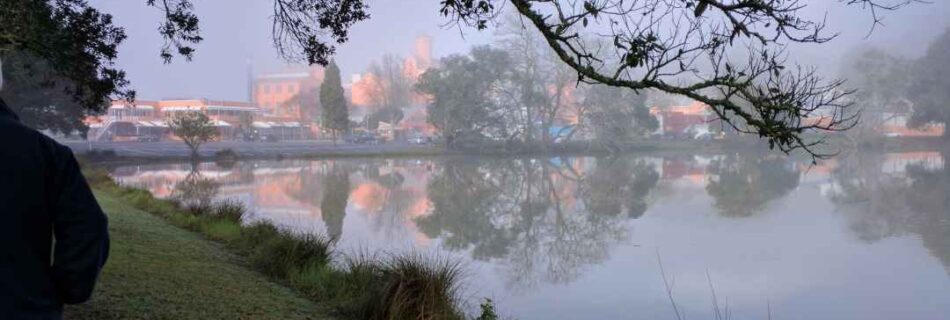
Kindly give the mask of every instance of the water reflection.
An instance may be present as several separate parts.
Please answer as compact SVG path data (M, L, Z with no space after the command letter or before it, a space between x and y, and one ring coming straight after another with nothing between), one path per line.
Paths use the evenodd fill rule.
M478 273L480 294L506 297L518 318L570 317L571 313L531 309L554 288L577 291L579 295L594 295L605 290L616 296L643 294L647 297L608 304L605 308L622 313L630 304L666 317L667 307L651 299L665 298L652 250L664 247L673 274L678 267L701 275L709 268L732 279L721 288L746 292L749 299L763 297L763 290L794 291L796 286L830 281L820 275L835 269L835 263L808 265L809 277L786 271L773 271L798 280L776 289L762 283L757 270L781 268L802 269L808 258L819 255L852 257L855 268L868 265L844 239L857 239L864 246L881 252L877 260L914 253L913 246L925 248L933 262L901 261L906 269L927 270L927 263L940 264L946 291L929 291L896 300L902 303L929 301L933 294L950 294L950 199L950 174L943 163L947 153L920 152L896 154L865 154L843 157L815 166L786 157L756 154L746 155L644 157L479 159L475 158L303 161L248 161L221 166L213 163L200 164L195 172L187 165L145 165L114 168L113 173L120 182L147 188L159 196L206 201L214 197L242 199L253 211L251 219L264 219L306 232L322 232L339 239L344 249L368 247L389 250L420 248L452 254L482 267ZM692 280L688 273L680 275L698 307L708 293L688 287L708 288L704 277ZM636 280L639 290L624 289L611 281L594 286L599 277ZM837 294L846 296L869 289L857 284L869 280L861 277ZM920 239L893 250L894 240ZM824 300L787 300L810 307ZM580 309L579 302L558 307ZM921 274L908 274L905 282Z
M197 166L193 166L192 171L187 174L184 179L176 183L171 197L187 207L194 208L207 208L211 206L214 198L217 194L220 186L219 183L212 179L201 175L200 171L197 170Z
M950 188L950 173L944 163L947 153L941 154L929 152L897 155L863 155L844 158L842 163L833 173L833 184L827 193L840 210L848 215L850 227L861 240L872 243L888 238L913 234L920 237L924 246L938 258L950 274Z
M769 203L786 196L799 185L799 172L794 162L782 157L772 156L764 158L749 156L730 155L713 161L709 167L710 180L706 186L707 193L715 199L715 206L724 217L749 217L764 210Z
M646 197L658 181L658 172L644 161L627 158L609 159L529 159L478 161L447 161L431 178L428 186L432 212L414 220L427 237L440 239L447 250L470 251L472 258L480 260L499 260L508 271L508 285L515 287L531 287L539 281L554 283L573 281L585 266L597 264L607 258L609 246L627 238L627 229L621 220L641 216L646 208Z
M331 238L336 239L341 238L343 224L346 213L346 207L348 200L350 191L349 170L344 164L334 164L330 169L323 181L323 187L322 198L320 204L322 221L326 224L327 233Z

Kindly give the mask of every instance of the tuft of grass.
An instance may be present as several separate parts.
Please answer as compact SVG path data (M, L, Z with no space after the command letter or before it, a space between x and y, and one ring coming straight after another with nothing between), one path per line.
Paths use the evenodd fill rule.
M382 270L382 282L375 298L369 301L364 310L367 319L464 319L464 314L459 311L460 300L458 294L462 273L459 264L449 259L428 257L414 253L403 255L394 255L383 261Z
M482 304L480 304L481 314L474 320L498 320L499 318L495 310L494 304L493 300L486 298Z
M253 251L255 247L260 245L269 239L278 236L280 232L277 227L270 223L256 223L242 227L241 238L229 244L233 249L245 253Z
M195 216L207 216L213 214L215 210L214 204L205 202L188 202L183 205L185 210L186 210L191 214Z
M312 272L315 270L304 270L309 272L304 274L303 283L311 288L310 293L318 297L326 297L324 303L329 309L346 318L366 318L368 313L366 309L377 300L380 285L383 281L382 265L376 257L362 252L360 254L344 256L342 265L325 267L322 272Z
M275 235L268 238L254 247L250 252L249 257L250 262L260 270L266 274L278 277L287 278L309 266L316 264L328 264L332 253L332 242L326 237L311 235L297 235L284 231L280 231Z
M213 212L214 216L233 222L240 223L247 209L243 203L236 200L228 199L219 202L214 205Z

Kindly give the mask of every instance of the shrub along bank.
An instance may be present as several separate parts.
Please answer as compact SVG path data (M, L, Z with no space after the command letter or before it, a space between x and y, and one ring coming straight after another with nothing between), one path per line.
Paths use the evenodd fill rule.
M334 240L318 235L293 233L266 222L245 225L240 221L246 210L239 202L226 201L204 206L185 206L171 200L157 199L145 190L120 186L103 171L88 171L87 178L96 190L127 203L136 208L163 218L173 225L202 234L206 237L222 243L229 249L246 259L253 268L278 282L293 288L331 313L342 318L365 319L460 319L473 318L463 311L459 290L461 272L459 264L446 259L428 257L418 254L390 255L361 254L348 256L334 253ZM495 319L494 310L487 301L477 319Z

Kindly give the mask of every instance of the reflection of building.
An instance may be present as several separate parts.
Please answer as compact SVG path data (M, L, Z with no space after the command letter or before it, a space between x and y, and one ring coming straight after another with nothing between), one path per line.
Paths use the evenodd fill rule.
M934 137L943 136L945 129L945 125L941 124L928 126L918 129L912 129L907 126L909 114L888 113L888 114L881 115L886 119L879 130L880 133L886 136L893 137Z
M705 186L709 175L707 169L713 159L697 156L687 156L685 157L671 157L663 159L657 168L662 179L668 181L694 186Z

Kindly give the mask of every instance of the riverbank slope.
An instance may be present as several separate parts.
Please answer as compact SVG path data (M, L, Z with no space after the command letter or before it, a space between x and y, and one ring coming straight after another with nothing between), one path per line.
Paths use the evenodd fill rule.
M151 214L138 210L107 193L97 191L96 196L109 217L112 243L109 260L100 278L93 298L87 304L66 307L65 319L324 319L316 305L287 288L271 282L263 275L249 269L241 258L229 252L220 244L204 239L200 235L174 226Z

